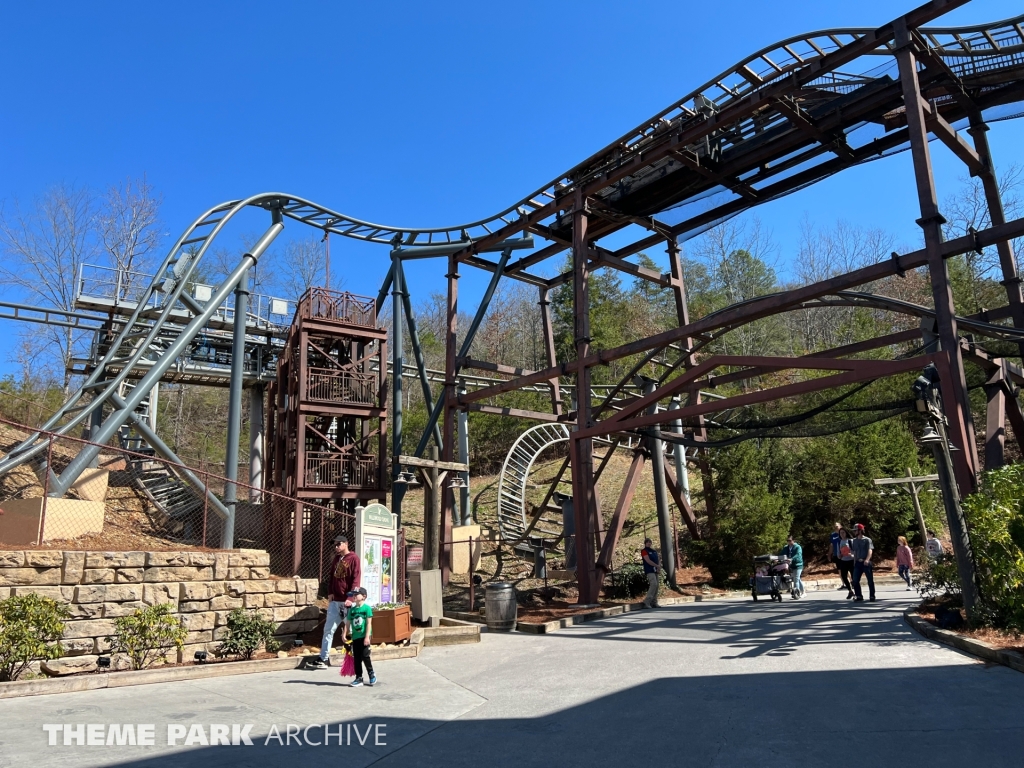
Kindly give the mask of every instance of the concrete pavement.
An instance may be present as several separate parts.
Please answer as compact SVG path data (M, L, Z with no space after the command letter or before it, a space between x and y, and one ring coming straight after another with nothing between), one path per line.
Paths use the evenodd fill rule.
M28 766L268 766L343 761L344 766L583 766L651 763L692 766L746 766L764 763L832 766L848 762L900 766L1019 766L1024 742L1024 675L1004 667L984 665L955 651L920 639L899 616L917 595L886 586L877 603L851 604L841 592L812 593L804 600L775 604L747 599L699 603L624 615L573 627L548 636L486 634L479 645L426 648L418 659L381 662L377 688L344 688L335 671L275 673L0 701L0 768ZM44 724L154 724L155 746L63 746L63 733L54 731L55 746L48 746ZM209 740L212 724L248 726L253 746L203 746L199 732ZM343 723L343 747L305 744L300 728L326 722L334 734ZM289 724L295 728L290 746L265 738L275 727L285 742ZM183 726L176 746L167 746L168 724ZM306 731L309 741L323 741L322 726ZM186 748L187 729L194 724L193 744Z

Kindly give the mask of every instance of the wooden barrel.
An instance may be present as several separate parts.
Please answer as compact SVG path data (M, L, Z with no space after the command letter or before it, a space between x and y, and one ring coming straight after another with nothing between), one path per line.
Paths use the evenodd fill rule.
M511 583L502 582L487 584L485 590L485 603L486 623L488 628L493 631L510 631L515 628L517 616L516 592L514 587Z

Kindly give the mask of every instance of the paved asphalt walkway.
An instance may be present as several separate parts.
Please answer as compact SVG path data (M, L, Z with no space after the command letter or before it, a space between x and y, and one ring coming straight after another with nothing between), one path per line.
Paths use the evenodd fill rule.
M127 765L172 768L200 766L425 766L503 768L507 766L800 766L949 766L977 768L1024 765L1024 674L999 666L988 666L917 636L902 621L901 612L916 596L896 587L884 587L877 603L851 604L838 592L811 593L804 601L777 604L739 600L697 603L626 615L578 626L547 636L485 634L480 645L427 648L419 659L380 662L376 688L344 688L335 671L271 673L0 701L0 768ZM64 746L60 731L51 747L43 724L155 724L155 746ZM246 731L254 746L203 746L197 728L190 746L183 745L193 724L209 738L213 723ZM343 724L344 746L297 744L306 725L328 723L332 734ZM176 747L167 746L168 724L184 726ZM284 742L292 724L293 744L265 738L276 728ZM322 726L305 731L310 742L323 741Z

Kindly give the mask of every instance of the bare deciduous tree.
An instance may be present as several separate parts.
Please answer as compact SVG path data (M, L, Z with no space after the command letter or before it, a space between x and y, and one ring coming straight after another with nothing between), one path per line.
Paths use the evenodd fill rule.
M5 257L0 268L0 282L19 293L25 300L67 311L74 309L75 284L82 264L96 257L98 249L94 235L96 208L94 199L88 190L69 185L59 185L47 190L26 212L16 200L0 211L0 243ZM76 344L81 335L70 328L45 326L47 338L57 349L63 368L63 387L65 395L70 394L71 364Z
M895 239L891 234L876 228L863 228L839 219L832 227L818 227L805 218L802 222L795 273L800 284L809 284L825 280L887 258L893 250ZM800 311L791 321L800 324L796 331L802 351L832 348L852 341L855 329L852 309L839 306Z
M296 301L311 287L323 285L325 281L326 258L324 243L314 235L289 242L276 258L276 263L281 275L281 286L287 293L287 297ZM334 288L340 287L341 281L336 278Z
M947 220L943 227L944 236L949 239L968 234L972 230L980 230L991 226L991 219L982 181L976 177L964 177L958 190L944 201L943 213ZM965 288L969 293L974 312L1003 299L995 285L1002 277L997 249L989 246L980 254L969 252L960 257L965 268ZM1019 193L1024 183L1024 168L1014 163L999 174L999 191L1007 219L1011 219L1018 215L1021 207ZM1013 242L1014 250L1019 259L1020 240Z
M144 176L138 180L128 179L124 182L110 187L102 198L101 207L97 220L100 240L111 261L111 265L118 270L118 298L130 298L149 281L148 271L152 268L151 261L161 239L158 220L160 200Z

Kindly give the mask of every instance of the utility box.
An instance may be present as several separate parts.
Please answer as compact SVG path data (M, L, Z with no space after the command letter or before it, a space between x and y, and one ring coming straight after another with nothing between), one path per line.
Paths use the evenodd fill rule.
M417 570L408 572L410 583L410 605L413 618L420 621L426 621L433 617L440 619L443 615L441 570Z

